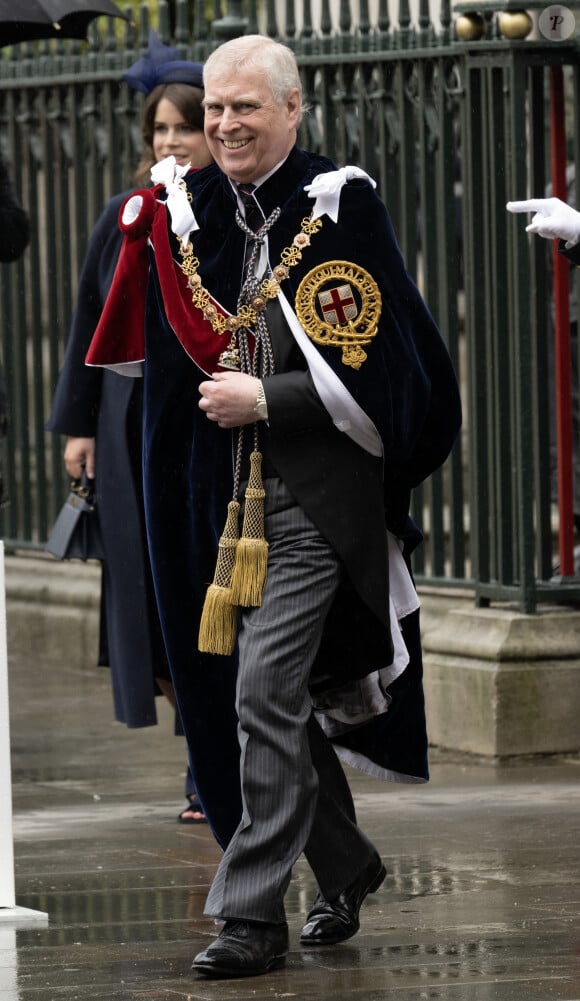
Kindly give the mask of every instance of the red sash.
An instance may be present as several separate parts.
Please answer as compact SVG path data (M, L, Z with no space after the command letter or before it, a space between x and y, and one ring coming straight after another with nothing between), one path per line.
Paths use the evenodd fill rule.
M156 197L163 188L162 184L133 193L123 204L119 213L119 227L125 234L110 290L85 360L86 365L112 368L120 372L127 366L126 374L131 374L130 367L145 360L144 328L145 324L145 304L149 273L147 242L149 238L154 250L157 271L167 319L187 354L204 373L210 375L219 368L219 357L228 345L230 336L217 334L209 321L204 319L202 311L192 305L186 277L172 255L169 237L167 209ZM138 213L132 221L124 221L125 208L132 199L142 202ZM210 297L211 304L224 316L231 315Z

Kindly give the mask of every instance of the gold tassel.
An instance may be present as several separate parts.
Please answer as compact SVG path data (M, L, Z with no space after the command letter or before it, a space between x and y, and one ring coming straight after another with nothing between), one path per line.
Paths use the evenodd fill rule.
M242 534L236 549L234 565L231 580L231 589L236 603L246 607L260 607L267 573L268 545L264 535L264 500L265 494L261 473L262 454L258 451L253 451L250 456L250 473L245 494L245 507Z
M231 583L239 536L238 520L240 505L238 501L233 500L228 503L228 513L226 523L220 540L213 582L208 588L205 599L200 622L198 645L199 651L216 654L227 655L232 653L235 645L237 622L237 612L236 603L233 598Z
M212 583L207 590L200 622L198 649L203 652L228 656L234 651L237 628L237 607L231 603L227 590Z

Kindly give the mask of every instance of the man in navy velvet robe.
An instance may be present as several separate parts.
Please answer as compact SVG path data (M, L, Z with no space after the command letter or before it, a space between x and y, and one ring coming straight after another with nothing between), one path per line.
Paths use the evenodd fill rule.
M299 939L305 947L338 943L357 933L362 900L381 885L387 872L378 853L357 825L352 797L337 756L393 781L425 782L428 774L417 598L407 566L408 553L420 536L408 518L410 491L446 459L461 423L456 379L441 335L404 266L386 210L366 173L299 150L295 137L302 113L300 79L291 50L262 36L248 36L223 44L208 58L204 73L206 136L216 164L167 184L171 235L152 223L153 264L145 318L145 497L152 564L164 635L200 798L225 852L208 896L206 912L225 922L218 938L193 961L196 972L218 977L262 974L285 963L289 941L283 901L295 860L304 851L320 889ZM265 492L263 524L241 529L250 554L267 550L267 571L260 598L239 599L236 648L197 641L204 599L229 591L215 566L236 544L223 526L232 503L258 512ZM248 480L251 452L262 455L262 481ZM178 218L189 204L195 218L185 231Z

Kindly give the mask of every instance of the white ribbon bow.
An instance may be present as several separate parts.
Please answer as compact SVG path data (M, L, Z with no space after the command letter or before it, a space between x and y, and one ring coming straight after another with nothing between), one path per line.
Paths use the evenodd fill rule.
M199 229L184 187L182 179L191 168L191 162L184 165L178 165L175 157L171 155L155 164L151 169L151 179L154 184L163 184L167 192L167 208L171 218L171 228L173 233L181 239L187 248L190 232Z
M326 213L333 222L337 223L341 189L347 181L353 178L364 178L375 188L377 183L363 170L356 166L348 165L337 170L318 174L311 183L304 188L311 198L316 199L311 218L316 219Z

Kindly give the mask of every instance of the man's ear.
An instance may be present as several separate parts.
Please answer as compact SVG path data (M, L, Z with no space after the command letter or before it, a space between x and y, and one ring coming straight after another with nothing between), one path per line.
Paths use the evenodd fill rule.
M300 119L301 109L301 96L298 88L292 88L289 93L286 102L290 123L294 126L298 125Z

